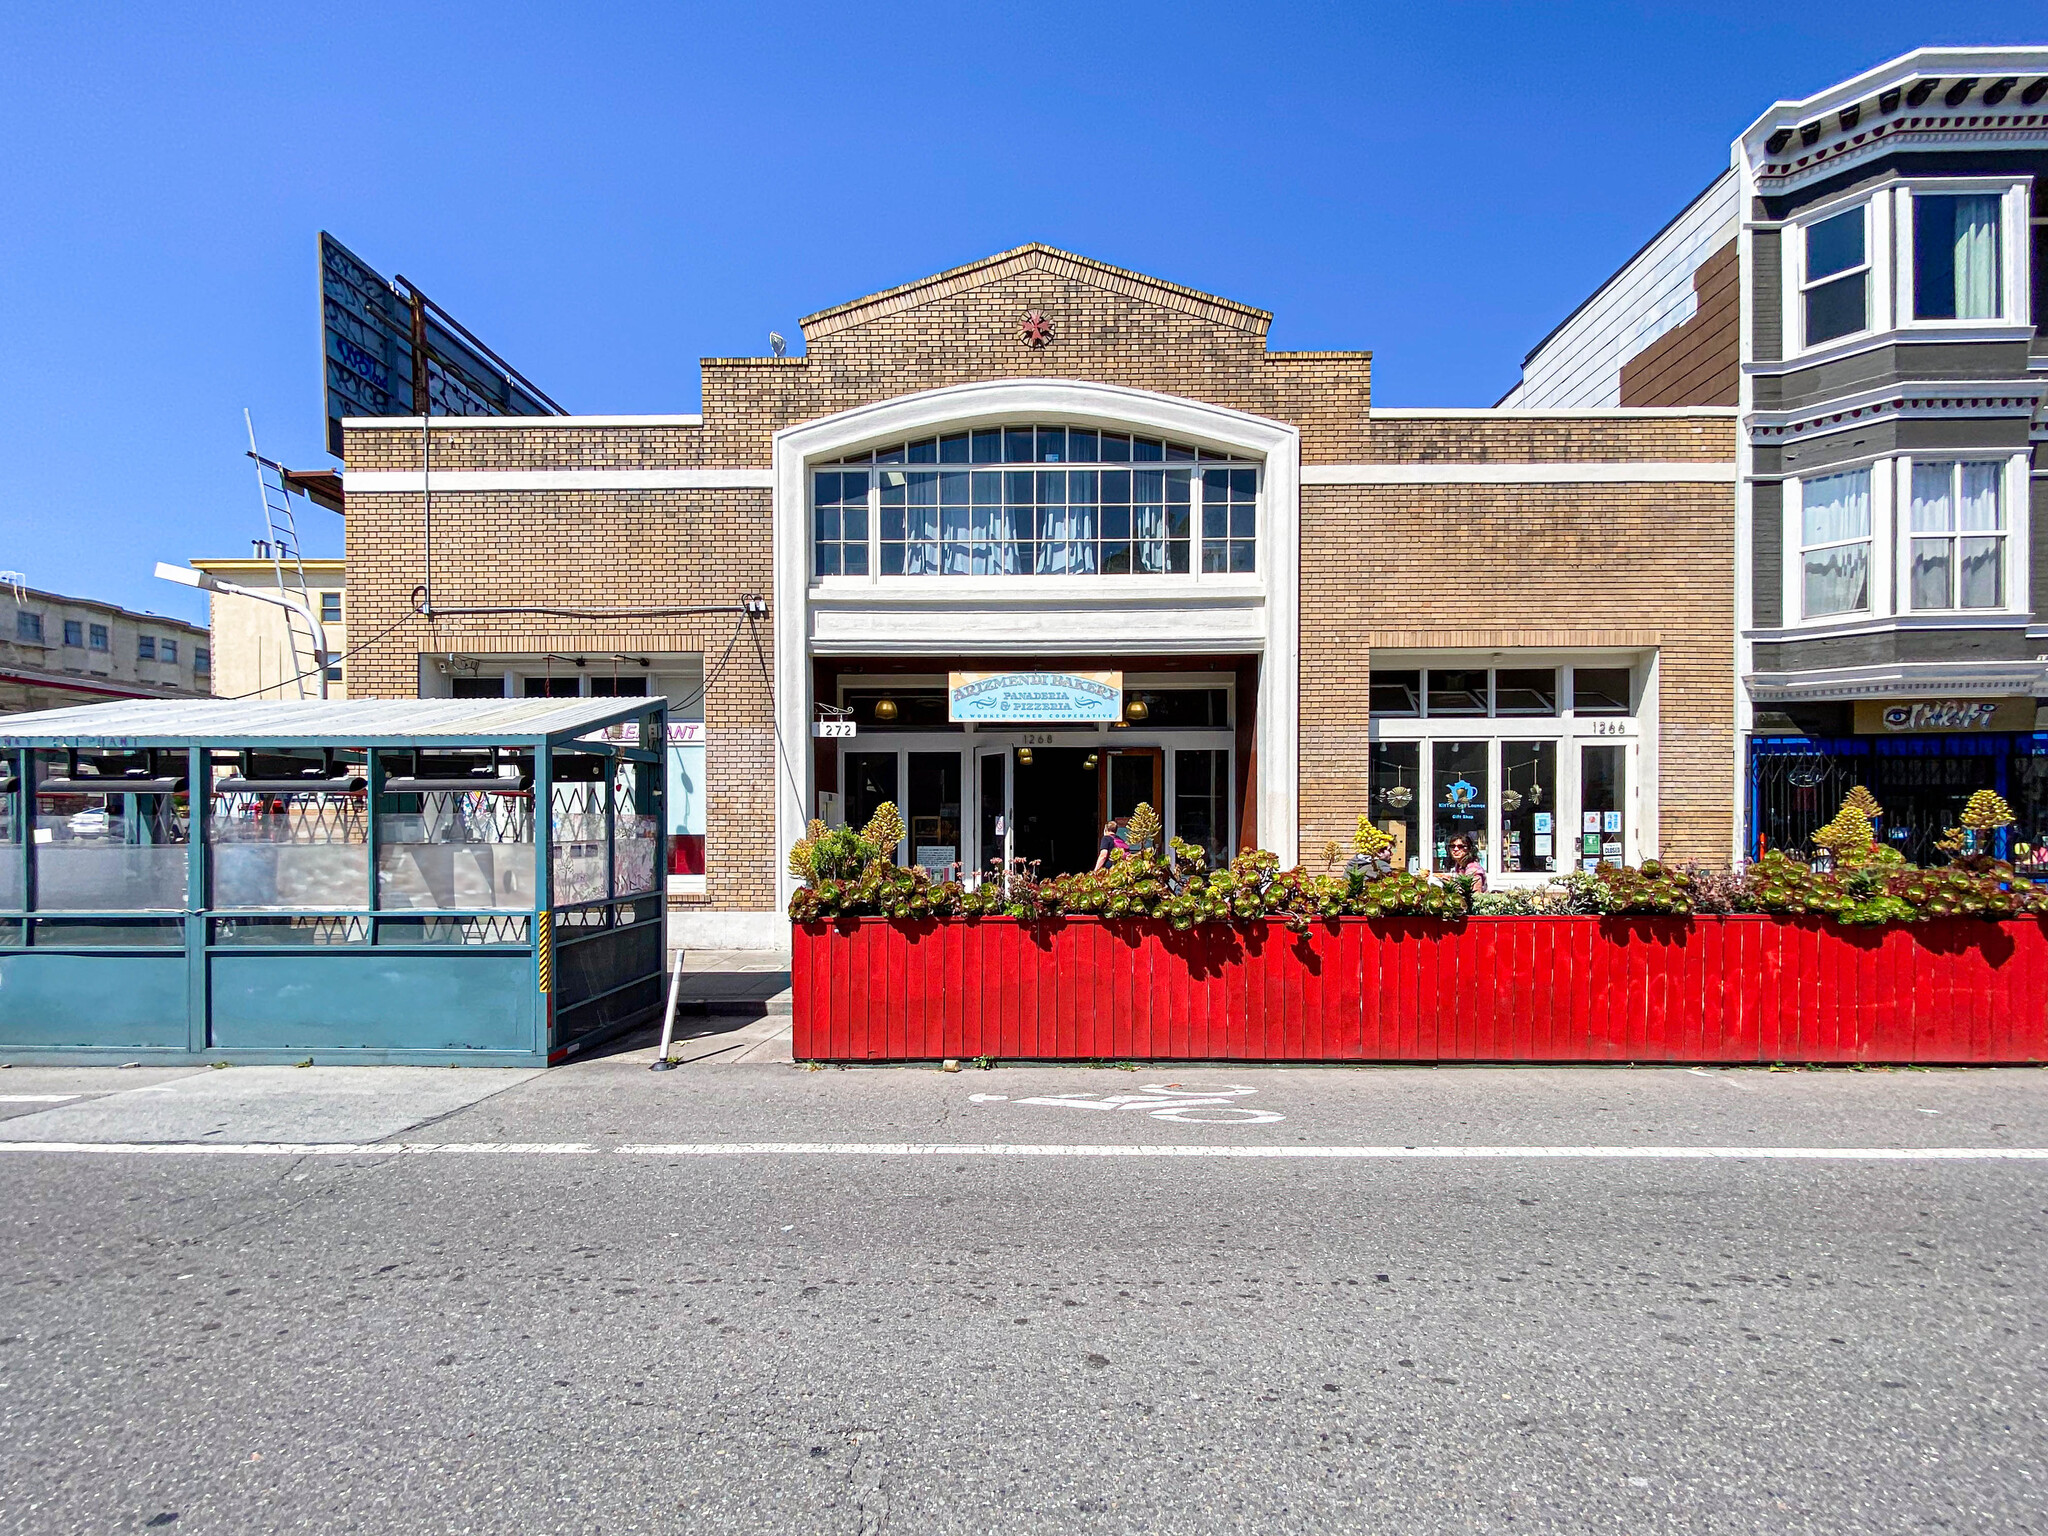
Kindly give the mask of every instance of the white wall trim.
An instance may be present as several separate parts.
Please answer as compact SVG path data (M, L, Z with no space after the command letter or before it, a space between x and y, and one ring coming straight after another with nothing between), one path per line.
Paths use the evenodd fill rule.
M1496 485L1601 483L1634 484L1698 483L1733 484L1738 476L1734 459L1712 462L1623 462L1408 463L1303 465L1300 478L1303 485Z
M1246 599L1263 655L1256 729L1259 764L1259 841L1289 866L1297 861L1299 686L1298 627L1300 437L1293 425L1193 400L1118 386L1073 380L1007 379L958 385L880 401L780 430L774 437L774 562L775 706L777 724L803 803L780 781L777 794L778 899L785 904L793 888L785 867L787 851L802 831L814 790L808 745L815 606L820 613L868 613L878 628L900 626L911 610L872 590L864 601L811 585L807 463L942 429L1027 419L1140 428L1264 460L1259 557L1264 595ZM1005 646L1051 653L1077 640L1060 611L1084 594L1070 588L1028 601L1028 592L1012 589L1037 631L1030 643ZM973 592L951 594L935 579L914 610L949 628L957 643L973 634L982 606ZM1112 612L1119 601L1107 587L1088 587L1097 607ZM1202 633L1203 650L1249 649ZM1202 584L1193 583L1180 595L1193 607L1206 596ZM965 599L949 610L946 597ZM1162 648L1148 635L1145 649Z
M435 493L503 491L541 492L645 490L766 489L774 486L774 471L763 467L691 467L657 470L588 469L477 470L436 470L430 478ZM418 471L352 470L344 475L345 494L421 492L423 477Z
M1713 417L1732 418L1739 414L1739 407L1725 406L1634 407L1606 406L1524 408L1504 407L1386 408L1374 406L1368 410L1368 420L1486 419L1530 420L1593 419L1667 419L1693 417Z
M504 428L584 428L676 426L681 427L700 427L703 421L702 414L643 414L639 415L582 415L436 416L432 418L432 431ZM343 428L354 430L420 430L422 418L410 416L384 417L357 417L342 417Z

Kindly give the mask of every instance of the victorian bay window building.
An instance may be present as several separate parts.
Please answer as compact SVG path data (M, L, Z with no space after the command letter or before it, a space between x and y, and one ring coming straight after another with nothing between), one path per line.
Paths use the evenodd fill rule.
M2005 850L2048 875L2048 736L2036 732L2039 701L2048 695L2048 624L2042 616L2048 377L2048 49L1921 49L1806 99L1777 103L1733 142L1729 169L1531 355L1508 405L1727 403L1740 409L1735 702L1745 742L1733 795L1741 809L1739 856L1806 844L1853 784L1867 784L1885 807L1885 838L1915 861L1938 861L1935 842L1976 788L2003 792L2022 818Z
M419 419L352 419L345 429L352 634L375 637L352 663L351 691L394 694L644 687L669 696L671 719L690 731L702 863L670 877L679 926L697 943L779 940L788 848L812 818L861 825L885 799L904 816L900 861L975 878L1005 857L1051 872L1091 867L1104 823L1149 802L1173 834L1221 859L1255 846L1316 869L1364 815L1396 830L1411 868L1435 869L1449 830L1471 828L1500 881L1538 881L1586 857L1724 856L1732 843L1733 410L1692 407L1383 412L1371 407L1368 353L1269 351L1264 311L1045 247L1029 246L808 316L803 357L705 359L700 416L434 418L425 478Z

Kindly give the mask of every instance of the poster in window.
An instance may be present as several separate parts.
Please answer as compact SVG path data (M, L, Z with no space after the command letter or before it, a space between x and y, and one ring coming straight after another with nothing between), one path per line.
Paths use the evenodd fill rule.
M1600 830L1608 834L1619 834L1622 830L1622 817L1620 811L1608 811L1603 814Z
M1600 812L1595 811L1589 811L1582 814L1582 833L1598 834L1601 830Z

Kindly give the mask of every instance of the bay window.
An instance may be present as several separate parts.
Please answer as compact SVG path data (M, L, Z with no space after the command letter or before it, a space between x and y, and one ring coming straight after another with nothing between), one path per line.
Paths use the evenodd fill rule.
M2006 605L2006 559L2007 523L2002 498L2003 462L1913 463L1911 481L1908 583L1912 610L1999 609Z
M1913 296L1915 319L1985 320L1999 318L2004 312L2002 300L2001 197L1992 193L1954 195L1917 193L1913 194Z
M1805 618L1864 612L1870 609L1871 520L1871 471L1866 468L1801 481L1799 522L1801 611Z
M1805 345L1809 347L1869 328L1869 269L1868 206L1860 205L1804 227L1802 303Z

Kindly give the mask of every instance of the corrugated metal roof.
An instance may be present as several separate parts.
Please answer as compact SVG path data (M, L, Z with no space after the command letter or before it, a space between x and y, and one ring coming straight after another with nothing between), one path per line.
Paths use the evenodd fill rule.
M354 745L420 738L495 743L579 735L643 712L659 699L622 697L561 699L275 701L261 700L134 700L0 717L0 746L35 747L131 742L164 745L259 742Z

